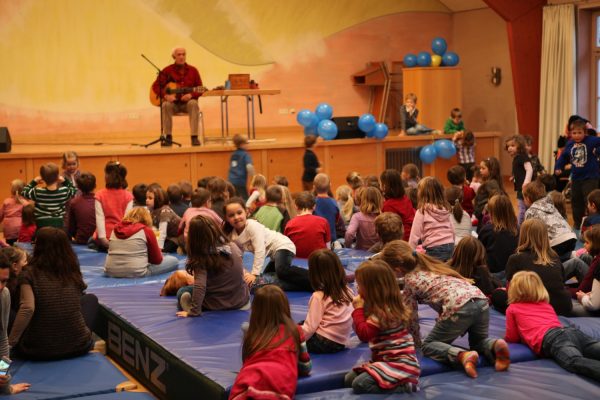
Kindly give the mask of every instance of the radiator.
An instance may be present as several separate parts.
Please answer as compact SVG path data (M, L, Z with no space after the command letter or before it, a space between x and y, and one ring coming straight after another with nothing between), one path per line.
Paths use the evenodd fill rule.
M395 169L401 171L404 165L411 163L415 164L418 167L419 171L422 171L422 162L419 157L419 153L422 147L416 147L414 148L406 148L386 149L385 156L385 169Z

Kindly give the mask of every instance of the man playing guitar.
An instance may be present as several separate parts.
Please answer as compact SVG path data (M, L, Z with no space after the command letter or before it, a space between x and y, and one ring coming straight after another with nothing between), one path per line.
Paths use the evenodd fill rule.
M168 84L174 82L181 88L195 88L203 86L198 70L194 67L186 63L186 49L178 47L173 50L172 55L174 63L163 69L153 84L152 89L156 94L160 93L163 99L162 106L163 133L166 137L166 141L163 145L172 146L172 120L175 113L186 112L189 116L191 136L191 144L198 147L200 143L198 136L199 108L197 99L201 95L201 91L195 90L188 93L173 93L167 89Z

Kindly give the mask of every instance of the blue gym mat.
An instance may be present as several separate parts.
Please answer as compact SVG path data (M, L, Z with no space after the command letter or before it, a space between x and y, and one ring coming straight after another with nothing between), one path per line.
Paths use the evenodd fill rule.
M240 326L249 319L249 311L227 311L205 312L201 317L195 318L179 319L175 316L177 300L173 297L159 297L161 284L149 284L134 287L98 288L91 291L98 296L101 304L185 363L222 387L227 388L231 386L241 366L241 346L242 334ZM344 374L354 366L369 359L370 353L367 344L361 342L353 335L348 349L337 354L319 355L312 355L313 367L311 376L299 379L297 392L304 393L325 390L342 387ZM293 320L298 321L305 319L310 294L303 292L287 293L290 303ZM451 367L420 356L423 376L449 371ZM534 355L525 345L511 345L511 361L517 362L535 359ZM420 314L423 323L422 334L427 333L433 325L436 313L427 306L420 306ZM504 317L497 313L493 313L490 322L490 332L501 338L504 332Z
M115 393L110 393L94 395L90 396L78 397L77 400L152 400L156 398L149 393L145 392L119 392Z
M535 399L557 400L568 399L590 399L597 398L600 391L600 385L593 381L565 371L552 360L544 359L513 364L507 372L496 372L490 368L480 369L478 378L472 379L459 371L449 372L422 377L419 383L419 392L412 394L392 395L354 395L351 389L342 389L298 395L296 399L309 400L347 399L382 400L403 398L418 399L446 399L467 400L492 399L530 400Z
M27 391L10 397L25 400L54 399L63 399L116 392L117 385L128 380L109 360L100 353L94 352L75 358L56 361L31 361L15 360L9 369L12 376L12 383L26 382L31 384L31 388Z

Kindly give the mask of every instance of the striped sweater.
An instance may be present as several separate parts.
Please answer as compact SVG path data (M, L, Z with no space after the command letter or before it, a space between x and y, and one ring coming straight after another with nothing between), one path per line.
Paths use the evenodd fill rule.
M420 368L416 353L413 337L403 325L382 331L375 316L365 317L364 308L357 308L353 312L354 329L361 341L368 341L372 354L372 360L353 369L357 373L367 372L377 383L380 388L387 390L409 383L416 387L420 373Z
M38 229L45 226L50 226L62 228L64 224L65 207L67 202L75 195L77 190L69 180L65 180L56 190L50 190L46 187L37 187L38 183L33 179L29 184L24 187L22 193L25 198L35 201L35 218Z

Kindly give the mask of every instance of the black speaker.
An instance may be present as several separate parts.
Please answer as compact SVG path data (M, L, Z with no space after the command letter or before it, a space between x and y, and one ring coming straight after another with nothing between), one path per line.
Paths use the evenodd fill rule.
M351 116L349 117L335 117L331 119L336 125L338 129L338 136L334 139L343 139L364 138L366 134L358 128L358 124L359 116Z
M10 152L11 150L11 140L8 128L4 127L0 127L0 153L4 152Z

